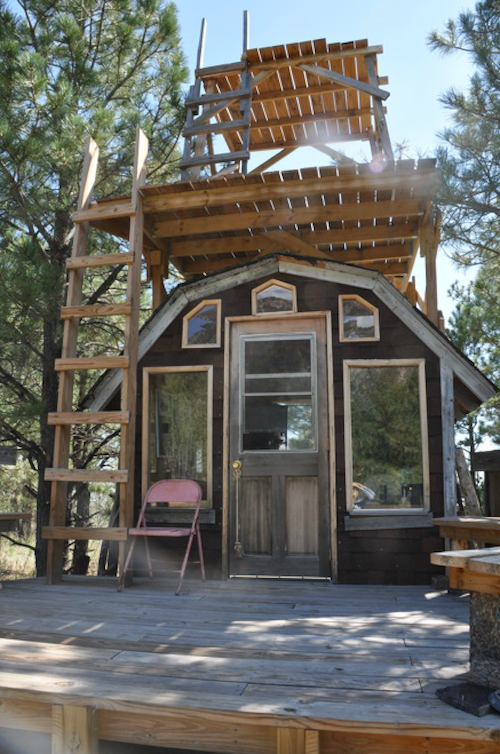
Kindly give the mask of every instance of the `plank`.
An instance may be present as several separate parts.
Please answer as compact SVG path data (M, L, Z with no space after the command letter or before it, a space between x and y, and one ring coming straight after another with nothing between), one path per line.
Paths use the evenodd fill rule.
M458 568L464 568L468 567L470 561L475 558L486 558L493 556L500 555L500 547L496 548L491 548L449 551L439 552L431 554L431 562L437 565L446 566L450 566Z
M414 200L383 201L356 203L349 205L344 205L293 209L264 212L248 212L214 217L161 221L153 224L154 235L158 237L183 236L187 235L231 230L258 229L287 225L306 224L325 221L372 219L391 217L420 216L423 212L419 202Z
M126 316L130 315L131 309L131 305L127 303L123 304L97 304L91 305L69 306L61 307L61 319L79 318L101 317L125 315Z
M66 704L60 707L59 704L53 708L52 715L53 722L52 739L52 754L98 754L98 739L97 716L94 710L88 707Z
M118 368L125 369L129 367L129 356L102 356L100 357L61 358L55 360L54 369L58 371L91 370L96 369L113 369Z
M249 159L250 153L247 151L234 151L232 152L222 153L214 155L205 155L184 160L179 163L179 168L188 168L196 166L201 166L205 165Z
M48 526L42 528L42 538L46 539L69 540L102 541L127 541L127 528L119 527L114 528L110 527L103 528L81 527L52 527Z
M136 209L134 204L125 200L112 202L106 201L91 204L88 208L79 210L73 213L71 217L74 223L95 222L120 218L131 217L135 215Z
M382 100L388 99L390 93L378 87L338 73L334 71L314 65L304 63L300 63L296 66L306 72L332 81L338 84L364 92L371 95L375 98Z
M102 411L100 412L52 412L48 414L47 421L48 425L76 425L99 424L125 424L129 422L130 412L126 411Z
M193 209L246 201L255 201L282 198L291 198L346 191L356 192L366 189L380 190L384 188L394 189L401 185L408 184L408 174L401 171L387 170L376 175L372 173L319 176L311 178L290 178L278 182L254 184L247 181L237 183L231 178L225 187L219 186L219 179L215 185L209 179L205 188L188 191L167 193L145 196L144 201L144 210L146 214L181 209ZM436 180L434 172L416 172L411 177L411 185L416 192L432 188Z
M131 265L134 261L134 253L120 252L122 253L110 254L98 254L85 256L81 256L76 258L71 257L66 260L66 266L67 270L74 269L72 270L112 265Z
M114 482L125 483L128 478L128 471L124 470L104 470L82 469L47 468L45 472L45 481L52 481L79 482Z

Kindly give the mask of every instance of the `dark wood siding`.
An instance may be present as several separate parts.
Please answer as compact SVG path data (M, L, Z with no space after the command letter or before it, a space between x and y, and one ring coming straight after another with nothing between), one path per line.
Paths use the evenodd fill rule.
M299 312L332 311L333 374L334 378L336 472L339 582L343 583L408 584L429 583L432 574L440 571L430 564L429 553L444 546L435 528L346 531L344 524L346 516L343 386L343 360L348 359L381 359L424 358L426 363L431 508L435 517L443 514L442 445L440 407L439 359L372 292L349 286L288 275L279 274L258 279L211 296L221 300L223 324L225 317L251 314L251 289L273 277L296 285ZM222 329L222 347L218 349L181 349L183 315L196 305L195 301L172 323L139 364L139 413L142 405L142 368L148 366L167 366L214 365L213 500L216 517L216 523L204 526L204 540L214 575L219 574L222 530L222 466L224 323ZM355 292L380 310L380 342L340 343L338 328L338 296ZM140 437L138 437L136 470L140 470ZM140 472L136 480L137 501L140 496ZM142 417L138 416L138 433L142 431Z

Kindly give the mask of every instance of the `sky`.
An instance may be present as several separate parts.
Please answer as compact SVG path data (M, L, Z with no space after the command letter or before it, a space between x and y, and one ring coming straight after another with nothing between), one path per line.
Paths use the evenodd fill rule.
M435 29L443 31L449 18L456 18L461 11L474 9L475 2L456 0L421 0L417 3L400 0L357 0L351 3L328 0L307 3L301 0L177 0L183 47L193 79L202 18L207 20L204 66L236 62L242 55L243 11L248 10L250 18L250 47L262 47L325 38L331 43L367 38L371 45L383 45L384 53L378 56L379 74L389 76L389 84L383 87L392 94L386 102L389 132L393 146L405 143L409 157L432 157L439 143L439 133L450 124L450 116L439 101L440 94L452 87L463 90L467 88L472 69L465 53L446 56L431 51L427 44L428 34ZM463 283L472 277L455 268L442 247L438 256L438 304L447 319L454 307L447 290L455 279ZM276 169L289 169L327 164L329 159L312 149L301 149L281 162ZM418 289L425 293L425 274L423 262L418 262L415 268ZM362 146L349 145L344 151L357 160L367 159ZM263 159L259 155L255 165Z

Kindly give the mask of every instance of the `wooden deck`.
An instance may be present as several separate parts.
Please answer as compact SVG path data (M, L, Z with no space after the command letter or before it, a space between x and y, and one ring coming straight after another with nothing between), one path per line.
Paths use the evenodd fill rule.
M0 598L0 726L53 734L52 752L95 752L91 738L194 750L246 754L337 754L416 752L498 752L500 743L500 715L477 718L442 704L433 692L460 677L468 668L468 599L419 587L338 586L323 582L261 581L189 582L182 596L174 597L172 584L139 582L119 595L112 582L81 582L47 587L42 581L5 582Z

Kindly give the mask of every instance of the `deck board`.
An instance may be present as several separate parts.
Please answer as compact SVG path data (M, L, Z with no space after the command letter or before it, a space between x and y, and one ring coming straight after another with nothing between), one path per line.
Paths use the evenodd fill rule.
M339 732L362 729L369 735L376 733L492 741L500 741L500 717L475 718L445 705L435 698L435 689L461 678L468 668L468 599L419 587L384 587L340 586L324 583L256 581L189 582L182 596L174 597L172 584L141 582L119 594L112 583L82 581L49 586L38 580L5 583L0 596L0 697L25 703L92 705L102 712L103 729L114 729L113 715L121 712L178 716L189 714L230 721L236 725L287 725Z

